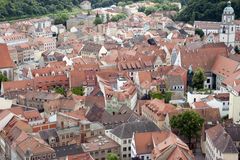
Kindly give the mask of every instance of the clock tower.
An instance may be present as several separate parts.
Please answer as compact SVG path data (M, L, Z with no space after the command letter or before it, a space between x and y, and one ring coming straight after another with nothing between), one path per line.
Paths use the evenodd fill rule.
M220 33L220 42L224 42L226 45L230 46L230 45L234 47L235 45L235 41L236 27L234 22L235 18L235 15L234 10L231 5L231 4L230 0L227 5L227 7L225 7L222 15L222 19Z

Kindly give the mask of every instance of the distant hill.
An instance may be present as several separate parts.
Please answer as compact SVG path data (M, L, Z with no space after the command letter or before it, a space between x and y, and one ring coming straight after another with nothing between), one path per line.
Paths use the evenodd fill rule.
M189 22L193 22L195 20L214 21L221 21L221 18L224 7L228 6L227 5L227 1L225 0L188 0L187 3L187 4L184 9L180 12L176 18L176 20L181 21ZM240 18L240 0L232 0L232 7L234 8L236 16L236 19Z
M79 6L79 5L83 0L0 0L0 21L15 19L27 18L29 17L38 16L55 13L61 11L66 10L70 11L75 7ZM144 0L90 0L91 3L93 8L106 7L113 5L122 5L122 6L136 2L142 1ZM173 1L177 1L175 0L145 0L147 1L160 2Z
M17 18L32 16L50 14L48 13L53 13L66 9L70 11L73 7L78 5L83 1L81 0L0 0L0 18L1 20L8 19L14 17L19 17Z

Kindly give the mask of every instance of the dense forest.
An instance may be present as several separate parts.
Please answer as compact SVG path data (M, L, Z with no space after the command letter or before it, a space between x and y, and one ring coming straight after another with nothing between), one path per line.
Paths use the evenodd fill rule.
M82 0L0 0L0 19L5 20L3 19L8 19L12 17L18 17L20 18L25 16L44 15L50 13L55 13L56 11L60 11L65 9L71 11L71 10L74 6L79 5Z
M228 6L227 5L227 0L188 0L188 3L187 1L183 1L187 3L187 4L184 9L180 12L176 18L176 20L181 21L189 22L193 22L195 20L215 21L221 21L221 18L224 7ZM232 7L234 8L236 16L236 18L240 18L240 0L232 0Z
M1 21L6 20L22 18L35 16L39 16L64 11L64 10L71 11L74 7L78 7L79 5L83 0L0 0L0 19ZM143 0L90 0L93 8L103 7L107 7L113 5L120 5L122 6L136 2L143 1L145 1ZM175 0L144 0L146 1L151 1L160 3L163 2L169 1L173 1Z

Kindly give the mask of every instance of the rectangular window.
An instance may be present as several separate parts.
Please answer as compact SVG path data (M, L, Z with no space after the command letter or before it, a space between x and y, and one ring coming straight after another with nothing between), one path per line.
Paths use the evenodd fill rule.
M207 79L207 83L210 83L210 79Z

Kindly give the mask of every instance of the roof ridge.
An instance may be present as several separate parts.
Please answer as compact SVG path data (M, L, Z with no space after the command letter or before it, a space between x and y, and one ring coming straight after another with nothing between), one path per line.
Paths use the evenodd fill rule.
M123 137L123 133L125 129L125 126L130 123L124 123L123 126L119 139L121 137Z

